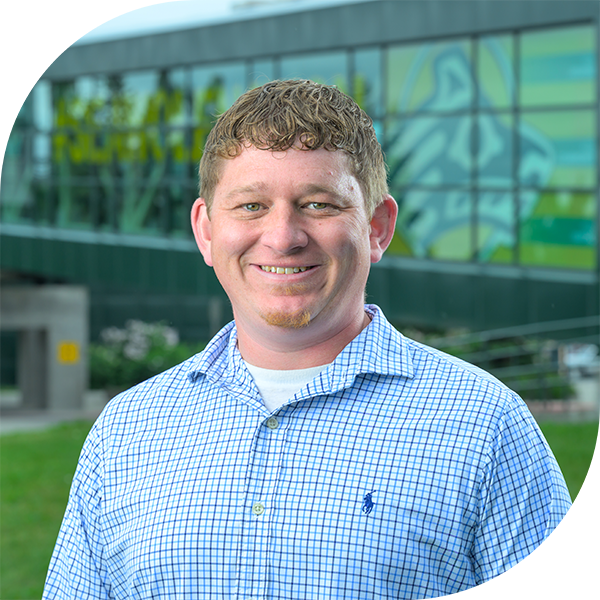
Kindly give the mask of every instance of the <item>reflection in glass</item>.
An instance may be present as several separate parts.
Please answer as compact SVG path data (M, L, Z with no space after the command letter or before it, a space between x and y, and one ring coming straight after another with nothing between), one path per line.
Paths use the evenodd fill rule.
M596 102L596 88L597 64L595 46L595 26L579 26L581 27L559 28L545 31L526 33L521 36L520 101L523 106L540 106L589 103Z
M34 127L41 131L48 132L52 126L52 91L50 81L39 80L32 91L33 101L32 114Z
M472 203L470 192L456 189L434 191L413 189L406 192L399 203L399 211L397 229L399 239L405 242L410 250L410 255L420 258L428 258L454 260L470 260L472 255L471 242Z
M589 193L562 191L545 191L541 193L534 191L524 191L521 197L521 208L525 213L521 215L520 232L520 264L550 267L565 267L579 269L595 268L597 237L596 233L597 203L594 194Z
M0 190L0 202L3 222L17 222L26 219L32 202L31 189L33 171L28 166L31 160L31 131L15 124L8 140L2 165L2 176ZM26 112L22 109L21 114Z
M477 172L478 186L507 188L513 186L513 116L500 113L487 113L479 115L477 123L478 125Z
M417 46L401 46L391 47L388 53L386 103L387 111L393 113L420 111L451 111L468 109L472 104L474 84L471 59L471 42L467 40L447 43L425 44Z
M520 155L519 176L522 185L540 187L549 186L592 187L596 184L597 173L596 134L596 116L594 111L558 111L523 114L519 133Z
M108 186L100 185L95 190L95 195L97 206L96 219L96 227L99 231L112 232L118 231L118 223L117 208L118 200L115 186L112 186L109 190Z
M307 79L330 85L335 85L344 92L349 93L348 72L348 58L346 52L329 52L327 53L315 53L296 55L289 57L283 57L281 61L281 79L294 79L298 78Z
M163 191L168 212L168 225L167 229L172 237L183 238L191 237L191 229L189 221L191 208L194 201L197 196L197 189L195 189L184 180L177 180L173 179L166 184Z
M59 197L59 203L57 207L56 222L56 226L67 228L76 228L91 229L95 222L93 206L91 199L90 189L87 186L78 185L74 186L64 186Z
M478 49L478 64L477 68L479 91L478 103L481 108L493 107L495 109L509 108L514 104L515 80L513 63L514 59L513 40L512 36L506 36L482 37L479 42Z
M161 182L165 172L165 162L150 162L138 166L134 164L124 165L122 177L119 181L120 195L121 202L118 217L120 231L130 233L139 233L149 228L155 231L160 231L160 224L157 224L157 214L160 203L159 195Z
M275 74L274 61L270 59L266 59L262 60L257 60L253 61L249 74L249 85L250 89L261 86L275 78Z
M193 113L193 120L195 124L201 125L212 124L217 116L231 106L235 100L246 89L245 72L244 66L242 62L211 66L199 67L192 69Z
M432 116L395 120L390 123L386 131L385 151L389 166L389 178L391 186L394 190L401 186L425 185L429 186L452 185L462 185L467 186L471 184L472 155L471 146L471 128L472 120L469 115L455 117Z
M159 116L159 122L174 125L181 125L189 123L191 116L191 108L189 104L188 86L188 71L181 68L162 72L160 78L159 89L154 100L154 110L158 112Z
M189 148L190 144L189 137L189 130L185 128L176 128L168 130L165 134L165 142L167 150L168 161L167 170L168 173L179 177L186 177L190 175L190 153Z
M32 153L32 164L34 177L41 179L49 177L51 172L51 139L49 135L45 134L34 134Z
M478 257L481 262L502 263L512 263L514 258L514 251L516 242L515 235L515 210L513 194L509 191L495 190L484 190L478 190L477 201L477 235Z
M370 49L356 51L354 55L354 76L352 93L353 97L362 109L373 118L382 114L381 60L381 52L379 48L372 48Z
M125 74L122 78L117 93L121 98L123 114L122 119L126 125L133 126L139 126L143 124L158 124L160 116L155 102L151 101L156 97L159 87L159 73L155 71L132 72Z

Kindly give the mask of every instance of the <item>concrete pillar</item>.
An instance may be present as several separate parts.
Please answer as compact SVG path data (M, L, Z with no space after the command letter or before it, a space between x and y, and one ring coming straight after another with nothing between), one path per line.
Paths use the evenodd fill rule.
M25 329L20 331L18 336L17 375L17 381L22 397L21 403L23 408L32 409L39 409L46 408L48 403L47 368L47 357L48 351L46 330L41 329Z
M0 323L3 329L19 330L18 369L18 383L23 395L23 408L44 408L54 411L83 408L83 394L88 388L89 299L86 287L49 285L45 286L17 286L3 288L0 292Z

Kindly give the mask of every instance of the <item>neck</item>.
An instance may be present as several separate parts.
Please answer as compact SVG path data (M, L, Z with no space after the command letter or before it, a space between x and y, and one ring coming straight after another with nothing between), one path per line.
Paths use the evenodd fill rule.
M362 309L359 315L341 328L323 331L322 325L315 321L300 329L288 329L265 324L264 328L250 330L236 319L239 350L244 360L253 365L267 369L284 370L303 369L331 363L337 356L370 322L369 316Z

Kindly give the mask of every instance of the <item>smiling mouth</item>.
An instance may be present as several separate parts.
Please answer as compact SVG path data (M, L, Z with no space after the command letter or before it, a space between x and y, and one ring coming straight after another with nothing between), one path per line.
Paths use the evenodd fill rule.
M313 267L287 267L265 266L261 265L261 269L266 272L274 273L279 274L292 274L296 273L305 272Z

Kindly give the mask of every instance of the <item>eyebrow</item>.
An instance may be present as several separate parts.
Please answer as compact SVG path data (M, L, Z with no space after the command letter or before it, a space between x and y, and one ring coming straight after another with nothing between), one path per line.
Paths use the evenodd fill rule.
M262 183L256 183L235 188L227 193L225 197L229 199L239 195L261 193L265 191L267 186Z
M332 188L318 184L306 184L300 188L298 197L305 197L320 194L326 194L337 199L344 196ZM268 184L261 182L250 184L232 189L226 194L226 198L230 199L236 196L250 194L265 194L268 190Z

